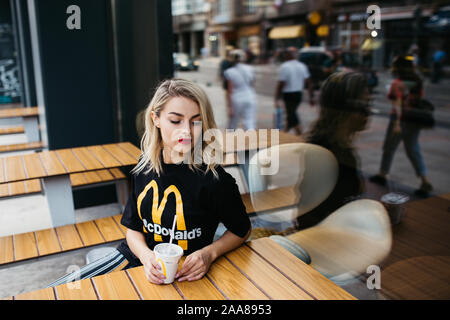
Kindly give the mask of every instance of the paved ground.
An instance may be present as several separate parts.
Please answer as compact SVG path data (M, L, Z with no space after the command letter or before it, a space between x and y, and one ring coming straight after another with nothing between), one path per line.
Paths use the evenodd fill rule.
M450 180L447 175L450 170L450 138L449 134L450 120L450 81L446 80L438 85L426 85L426 95L437 107L436 116L439 124L434 130L424 131L421 135L420 140L430 179L434 185L436 194L450 192ZM0 266L0 298L42 288L58 277L64 274L71 265L84 266L86 253L92 249L88 248L4 266ZM49 228L51 224L44 196L38 195L7 200L2 200L0 208L0 236ZM388 121L387 114L389 106L385 98L385 87L391 79L388 74L381 74L379 90L374 96L374 108L378 110L378 114L373 116L366 129L356 138L356 148L361 160L361 168L366 175L374 174L378 169L381 156L381 147ZM207 93L212 103L217 124L222 128L226 127L225 97L217 76L218 59L201 60L200 72L178 72L176 76L193 80L201 85ZM273 128L273 93L276 81L277 66L273 65L256 66L256 90L258 94L258 128ZM392 169L390 189L411 192L419 183L418 179L414 176L411 165L406 157L402 145L397 152ZM77 221L85 221L104 216L113 215L119 211L116 203L107 206L77 210ZM309 128L318 115L318 107L312 108L304 102L299 110L305 130ZM346 288L358 298L372 299L383 298L367 290L361 282ZM0 144L25 142L25 134L0 136ZM368 184L370 196L376 198L388 190Z

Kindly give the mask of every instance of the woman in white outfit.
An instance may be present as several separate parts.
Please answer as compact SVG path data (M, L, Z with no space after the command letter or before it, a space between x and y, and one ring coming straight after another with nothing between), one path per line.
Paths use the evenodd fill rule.
M255 117L256 111L256 94L253 86L254 80L254 73L252 67L243 63L246 56L242 50L236 50L231 53L233 66L225 71L224 75L228 82L227 99L227 108L229 119L228 128L236 129L241 118L243 119L245 130L256 129L256 121Z

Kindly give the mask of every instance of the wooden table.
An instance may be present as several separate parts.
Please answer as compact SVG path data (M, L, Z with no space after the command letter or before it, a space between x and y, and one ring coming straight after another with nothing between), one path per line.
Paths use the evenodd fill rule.
M292 143L305 142L302 137L294 135L275 129L261 129L257 130L249 130L245 132L242 130L221 130L222 134L222 145L225 156L224 158L226 163L234 163L237 165L228 167L227 170L235 179L238 185L241 194L249 192L248 183L248 173L250 160L257 151L277 145Z
M0 109L0 124L11 124L12 119L16 118L20 118L24 126L24 130L27 137L28 142L35 142L40 141L39 126L38 115L39 117L38 107L27 107L24 108Z
M6 183L36 179L40 179L45 193L52 221L54 227L75 223L74 207L70 177L70 174L87 172L102 169L107 169L125 166L136 165L141 153L140 149L128 142L110 144L46 151L30 154L0 158L0 183Z
M123 271L119 271L51 288L44 289L15 296L14 299L83 300L179 300L183 299L192 300L222 300L226 299L235 300L320 300L324 299L351 300L355 298L283 248L268 238L262 238L247 243L215 261L206 276L197 281L189 282L175 282L169 285L154 285L145 278L143 267L139 267Z

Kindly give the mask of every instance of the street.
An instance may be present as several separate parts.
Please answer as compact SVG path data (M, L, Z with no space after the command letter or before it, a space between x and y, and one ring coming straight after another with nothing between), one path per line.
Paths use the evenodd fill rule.
M443 172L450 172L450 132L450 79L444 79L438 84L432 84L425 80L425 98L431 101L435 106L435 117L437 124L433 130L422 130L419 139L428 173L427 174L434 188L432 194L440 194L449 192L450 182ZM390 72L379 73L379 83L373 95L372 106L373 113L367 126L355 139L355 148L360 158L361 170L366 177L377 173L381 160L383 140L389 119L390 104L386 97L387 87L392 79ZM227 124L227 118L225 104L225 93L221 86L221 82L218 77L218 68L220 61L217 57L200 60L200 71L184 72L176 72L175 77L189 79L201 85L208 95L212 104L218 127L225 128ZM277 79L278 65L259 65L254 67L255 73L255 89L257 93L257 108L258 128L273 128L273 97ZM389 189L394 190L400 190L410 193L420 185L420 179L416 177L412 166L401 143L396 153L389 177ZM307 132L318 116L319 106L309 107L308 98L304 96L299 112L304 132ZM316 102L318 92L316 92Z

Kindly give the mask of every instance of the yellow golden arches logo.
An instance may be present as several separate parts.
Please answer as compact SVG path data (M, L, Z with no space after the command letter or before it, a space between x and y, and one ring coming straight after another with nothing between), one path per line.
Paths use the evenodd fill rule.
M180 192L174 184L165 189L164 193L163 198L159 205L159 197L158 186L155 180L152 180L144 189L140 194L137 199L137 207L139 218L143 220L141 212L141 204L147 193L151 189L153 189L152 219L154 224L161 224L161 217L165 207L167 200L168 196L172 193L174 193L176 201L177 229L181 231L186 230L186 228L183 211L183 204ZM187 240L178 240L178 245L184 249L182 250L187 250ZM162 242L162 235L154 234L155 241ZM144 226L143 229L144 233L148 233L147 229Z
M166 277L167 277L165 264L164 263L162 259L160 258L158 258L156 262L159 263L160 263L161 266L163 271L163 275Z

